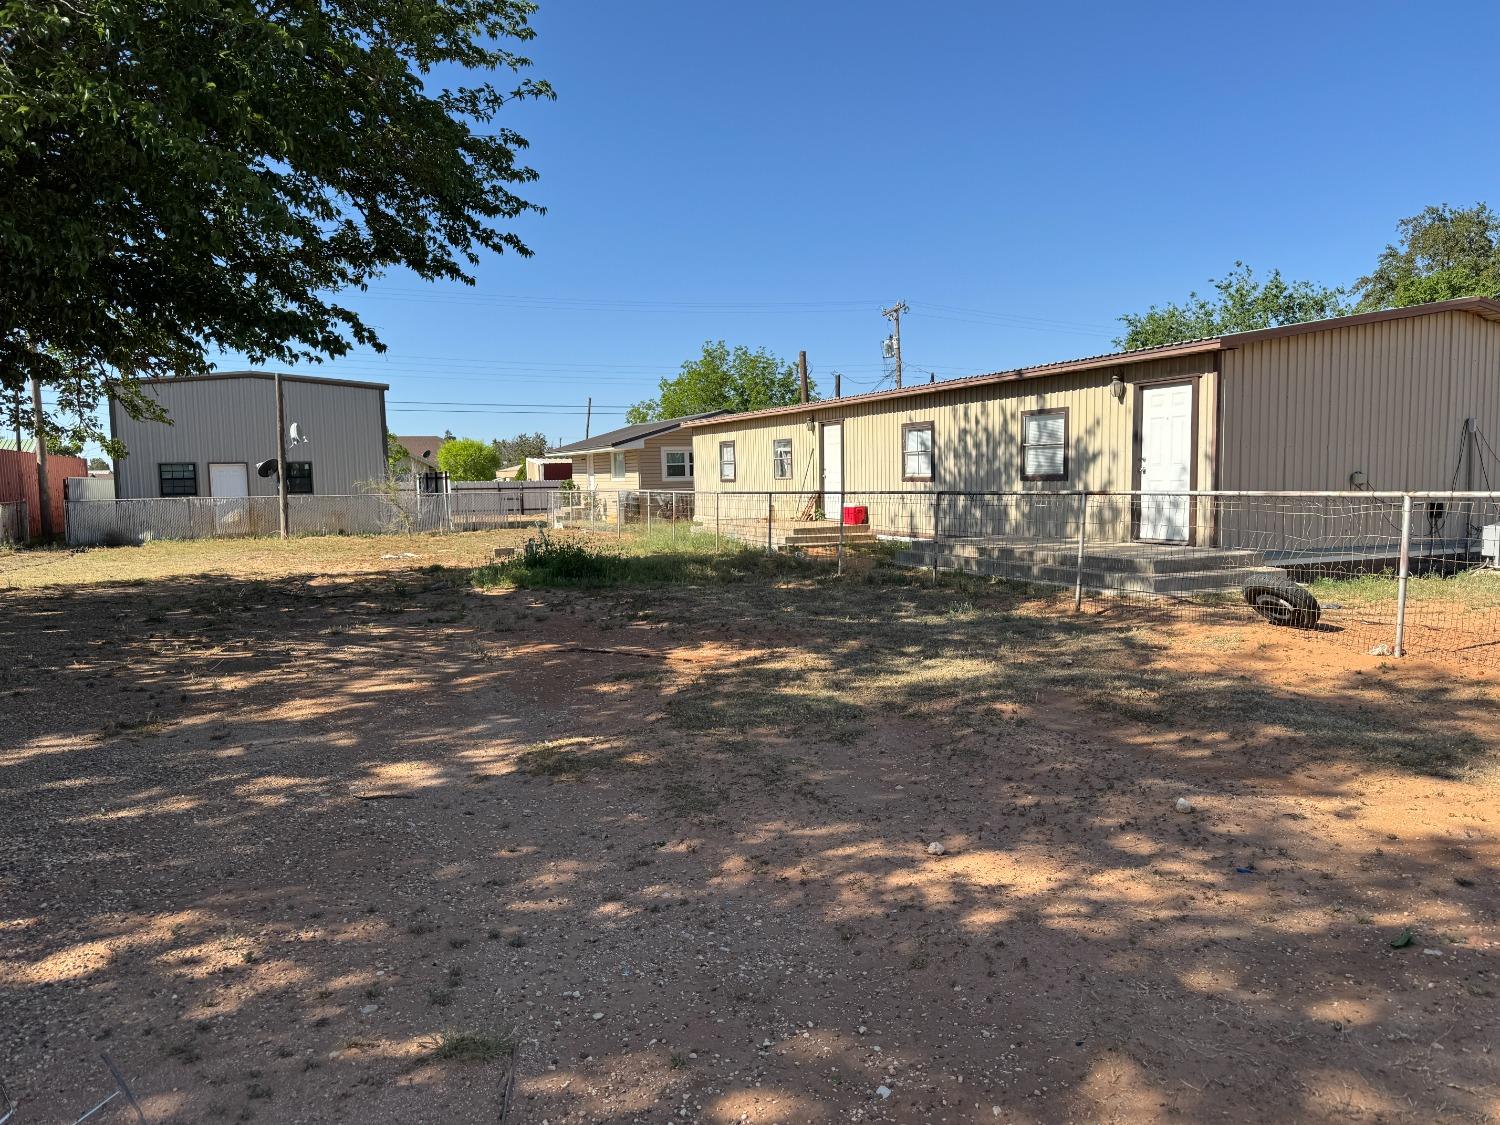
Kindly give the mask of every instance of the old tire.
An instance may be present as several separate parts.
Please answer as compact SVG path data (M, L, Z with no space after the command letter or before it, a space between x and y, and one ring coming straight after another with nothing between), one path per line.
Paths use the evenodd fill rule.
M1306 629L1314 628L1319 620L1321 609L1315 597L1308 591L1290 579L1282 576L1257 576L1244 582L1242 591L1246 603L1256 612L1274 625Z

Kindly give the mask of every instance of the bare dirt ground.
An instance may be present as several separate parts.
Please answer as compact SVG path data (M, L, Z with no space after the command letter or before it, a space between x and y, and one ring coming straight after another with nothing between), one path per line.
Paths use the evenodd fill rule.
M70 1121L111 1089L98 1052L115 1058L153 1122L612 1122L1493 1121L1500 1117L1500 804L1494 743L1500 683L1483 667L1392 661L1239 617L1189 624L1118 605L1077 617L990 590L810 576L602 592L470 590L465 569L512 535L191 545L0 557L0 1073L21 1105L18 1123Z

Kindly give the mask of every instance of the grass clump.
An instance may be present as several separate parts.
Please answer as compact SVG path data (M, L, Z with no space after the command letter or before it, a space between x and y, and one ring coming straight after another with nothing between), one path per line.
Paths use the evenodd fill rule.
M488 1062L512 1056L519 1044L515 1035L477 1030L450 1029L440 1032L435 1039L430 1052L433 1058L445 1061L470 1062Z
M521 552L510 559L482 566L471 572L470 582L477 587L541 588L548 587L592 588L637 585L712 584L742 582L752 578L815 573L819 566L781 553L773 556L736 544L716 553L713 536L683 534L677 543L663 542L659 533L616 541L602 536L556 536L544 530L527 540Z
M591 749L589 739L573 738L541 743L522 752L517 758L518 768L528 776L570 780L578 780L595 770L614 768L622 764L626 756L623 752Z

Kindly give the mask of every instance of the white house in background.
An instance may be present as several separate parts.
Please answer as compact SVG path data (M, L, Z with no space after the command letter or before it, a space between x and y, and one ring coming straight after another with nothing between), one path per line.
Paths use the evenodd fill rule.
M277 456L275 382L271 372L242 371L195 377L143 380L140 387L161 405L171 422L132 419L114 399L109 406L111 434L127 451L114 461L115 494L120 498L275 495L277 487L275 476L259 477L255 465ZM385 398L386 384L282 374L285 420L294 434L287 444L288 491L293 494L340 495L358 493L367 482L384 480L387 474Z
M712 411L704 413L628 426L565 445L550 451L551 456L570 458L572 466L572 479L579 488L618 491L653 490L692 490L694 486L693 440L691 436L678 432L684 423L714 417L728 412Z

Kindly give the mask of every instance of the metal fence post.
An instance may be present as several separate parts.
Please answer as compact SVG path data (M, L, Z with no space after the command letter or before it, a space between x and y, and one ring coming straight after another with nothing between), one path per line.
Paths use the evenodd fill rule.
M774 555L773 528L774 511L773 502L773 493L767 492L767 555Z
M1079 495L1079 524L1074 597L1074 608L1076 612L1081 610L1083 591L1083 577L1085 553L1088 492L1083 490Z
M1394 655L1399 657L1406 655L1404 642L1406 609L1410 568L1410 541L1412 506L1412 496L1408 493L1403 495L1395 635Z
M939 524L940 520L940 510L943 493L939 491L934 494L933 515L933 545L932 578L935 585L938 580L940 544Z
M839 506L839 533L837 557L837 573L842 576L844 563L845 541L845 510L847 505L841 502Z
M617 492L615 496L616 502L616 514L617 540L623 540L623 531L624 493Z
M651 531L651 504L652 494L649 490L644 493L646 513L645 528L646 534L649 539Z
M677 535L677 492L671 493L671 523L672 541L675 547Z
M716 510L715 515L715 554L719 553L721 549L722 500L722 493L715 493L716 502L715 505Z

